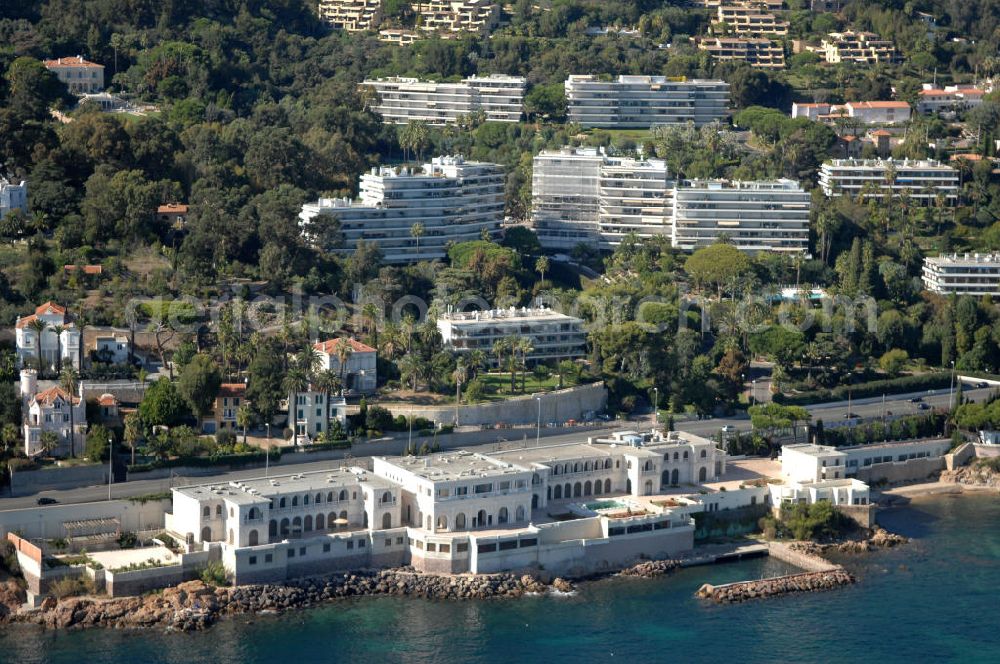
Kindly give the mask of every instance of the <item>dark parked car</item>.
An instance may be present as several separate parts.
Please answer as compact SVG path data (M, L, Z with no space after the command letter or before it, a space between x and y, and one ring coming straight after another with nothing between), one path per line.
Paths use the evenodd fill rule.
M927 410L931 407L928 404L920 402L918 406L918 409L923 410Z
M975 387L982 389L982 388L986 388L988 387L988 383L984 382L978 382Z
M914 397L909 399L910 404L911 403L915 403L922 402L922 397Z
M59 502L55 499L50 497L39 497L36 504L40 506L57 504Z

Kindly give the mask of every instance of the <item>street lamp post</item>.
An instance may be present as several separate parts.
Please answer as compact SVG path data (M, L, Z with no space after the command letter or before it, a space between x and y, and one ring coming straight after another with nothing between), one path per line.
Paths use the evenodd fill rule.
M270 434L270 422L266 422L266 426L267 440L265 446L265 478L269 477L268 476L269 468L269 450L271 437Z
M410 453L412 445L412 408L410 408L408 412L408 439L407 452Z
M110 501L112 497L113 469L113 439L110 435L108 439L109 447L109 465L108 488L108 500Z
M652 428L655 432L658 422L658 387L654 386L653 390L654 392L654 397L653 420L653 426Z
M954 395L955 368L955 362L953 359L951 362L951 375L949 397L949 411L953 411L954 407L953 399Z
M536 395L537 409L536 436L536 448L539 444L540 438L540 430L541 408L541 396Z
M752 378L751 406L756 404L756 384L757 380Z

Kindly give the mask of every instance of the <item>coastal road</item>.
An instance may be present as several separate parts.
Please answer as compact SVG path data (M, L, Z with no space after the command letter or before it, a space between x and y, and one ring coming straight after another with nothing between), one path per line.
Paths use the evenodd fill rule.
M350 458L352 463L358 463L371 456L401 454L407 443L406 437L366 442L344 451L336 459L310 462L305 454L292 457L305 457L302 461L272 466L268 472L272 475L327 470L340 467L344 458ZM172 487L193 483L222 482L264 476L264 468L253 468L221 473L147 480L138 480L112 485L112 497L116 499L166 492ZM535 429L531 427L490 431L491 442L470 444L469 439L474 436L482 441L482 432L442 436L437 439L443 450L461 448L484 453L535 445ZM63 505L108 500L107 484L74 489L45 491L29 496L0 499L0 510L34 507L40 497L53 498ZM886 397L885 411L895 416L929 413L931 408L947 408L949 403L949 389L940 389ZM650 418L643 418L638 421L608 423L605 429L541 429L540 445L547 445L581 441L590 436L607 435L613 430L634 429L648 429L652 423ZM750 417L740 416L676 422L676 429L707 437L715 437L724 425L729 425L741 432L751 431ZM848 401L808 405L813 422L821 418L827 426L844 421L848 408ZM882 397L851 400L850 411L861 419L877 419L883 416ZM963 397L976 402L995 392L993 388L964 388ZM919 409L921 404L927 404L928 410ZM914 398L920 398L920 402L910 402Z
M334 459L274 465L268 469L268 476L338 469L347 457L351 464L365 465L365 461L372 456L401 454L407 444L406 438L377 440L356 445L350 450L341 451ZM193 476L175 476L168 478L132 481L112 485L112 498L117 499L154 494L168 491L172 488L194 483L222 483L265 476L265 468L256 468ZM471 444L463 440L461 432L456 436L438 436L438 442L444 450L458 448L485 453L535 446L535 427L494 430L496 437L492 442ZM45 497L57 500L59 504L75 504L108 500L108 486L106 484L65 490L48 490L26 496L0 499L0 510L18 509L35 507L39 498ZM611 423L602 429L540 429L539 446L582 441L591 436L605 436L616 430L629 427ZM308 454L298 454L293 456L308 459Z
M859 419L877 419L883 416L902 416L926 413L935 408L948 408L950 400L949 388L886 396L884 410L882 397L878 397L850 400L850 412ZM745 415L730 417L685 421L676 423L676 429L711 438L718 433L725 424L731 426L740 432L748 432L751 428L750 418ZM849 401L840 401L806 406L814 422L821 419L827 427L847 420ZM963 399L980 402L995 392L995 388L971 388L963 385ZM920 402L910 402L915 398L919 398ZM921 409L921 404L926 404L927 409Z

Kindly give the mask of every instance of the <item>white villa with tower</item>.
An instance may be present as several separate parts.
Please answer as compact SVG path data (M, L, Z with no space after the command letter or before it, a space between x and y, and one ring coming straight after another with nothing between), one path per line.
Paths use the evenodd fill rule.
M63 306L50 301L36 307L34 314L18 318L15 324L16 350L20 366L37 368L40 355L43 371L56 369L63 364L68 364L79 370L79 364L81 333Z

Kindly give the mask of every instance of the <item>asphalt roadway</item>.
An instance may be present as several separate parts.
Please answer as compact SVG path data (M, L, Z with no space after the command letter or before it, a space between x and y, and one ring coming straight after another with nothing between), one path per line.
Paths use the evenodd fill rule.
M884 403L881 397L851 400L849 409L856 417L866 419L917 414L936 408L948 408L951 398L949 389L934 390L887 396ZM194 477L177 476L152 480L138 480L113 485L111 495L115 499L159 493L184 484L208 482L226 482L263 476L265 471L262 467ZM269 476L327 470L340 467L345 456L354 464L369 456L401 454L407 442L404 437L363 443L330 460L283 464L269 469ZM463 441L463 433L438 437L442 449L462 448L485 453L535 445L535 428L530 428L496 430L497 440L489 443L469 444ZM108 500L108 485L101 485L67 490L44 491L34 495L0 499L0 510L35 507L40 497L53 498L63 505ZM620 423L610 423L606 431L581 430L565 433L563 429L541 429L540 445L549 445L580 441L595 435L603 435L614 430L647 428L653 423L651 419ZM751 430L750 418L743 416L682 421L676 423L676 429L708 437L715 436L726 425L741 433ZM841 401L807 406L814 422L821 418L828 427L847 418L848 401ZM977 402L994 392L994 388L971 389L963 387L963 398Z

